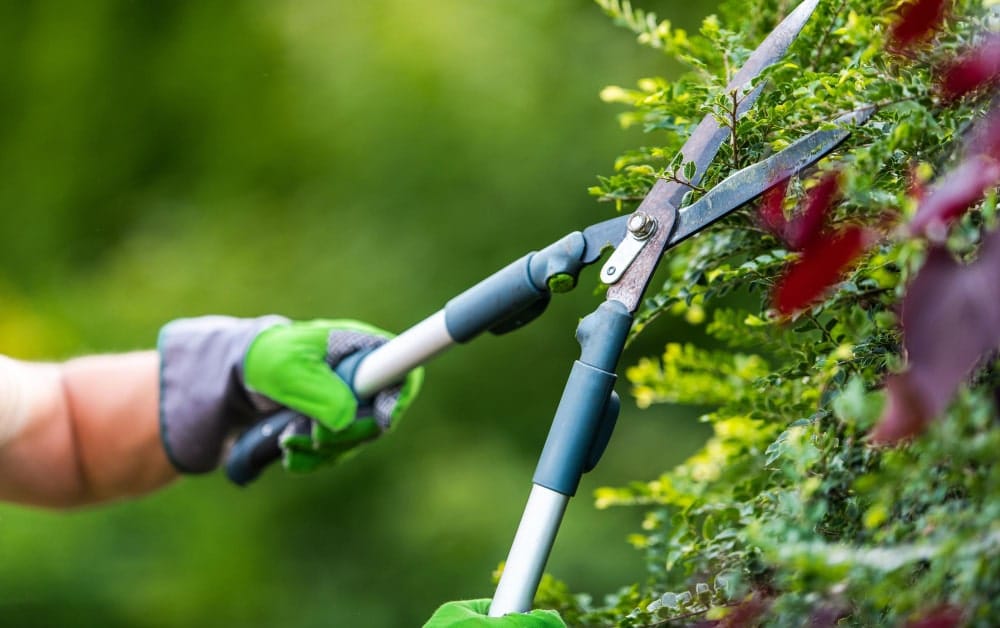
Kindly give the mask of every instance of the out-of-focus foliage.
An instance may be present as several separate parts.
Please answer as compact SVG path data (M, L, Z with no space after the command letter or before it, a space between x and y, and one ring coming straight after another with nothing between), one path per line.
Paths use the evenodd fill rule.
M210 313L253 315L274 311L294 317L349 316L399 331L441 307L449 298L511 260L605 216L584 188L631 139L621 134L596 95L611 80L676 69L653 51L635 49L591 3L574 0L295 2L149 2L90 0L2 3L0 18L0 353L35 359L151 347L161 324L177 316ZM545 317L507 338L484 337L431 363L424 391L395 435L339 467L300 479L273 471L254 487L240 492L218 477L189 479L146 499L67 514L0 507L0 626L415 626L445 600L489 596L491 570L505 556L528 491L531 473L577 346L572 336L577 319L597 304L586 289L555 299ZM582 502L570 509L551 566L582 590L610 591L642 567L622 539L634 524L632 513L600 514ZM627 409L616 437L589 486L621 482L692 450L701 432L689 420L665 429ZM650 4L679 18L697 7Z
M702 185L706 187L845 113L874 105L878 112L836 152L792 182L788 210L830 171L841 171L842 198L827 218L832 225L862 224L882 231L881 239L822 300L785 319L770 308L773 288L795 253L763 226L751 206L669 253L665 281L643 304L633 333L645 340L682 320L704 327L705 339L697 343L669 343L661 356L640 359L627 373L640 405L703 401L715 407L703 418L714 430L700 452L658 477L597 491L598 507L640 506L647 514L630 542L647 557L648 577L603 600L573 595L558 580L545 581L539 600L562 611L572 625L899 626L922 620L939 625L993 626L1000 615L1000 527L996 357L987 358L924 436L893 448L872 447L868 436L883 410L885 376L904 367L896 308L925 259L927 242L893 229L910 219L917 204L910 194L913 182L944 175L963 157L963 133L990 108L990 93L982 92L953 103L939 97L932 71L999 25L995 2L957 1L932 44L895 57L884 44L897 2L823 1L784 62L764 73L768 84L758 104L733 129L737 140L724 146ZM724 90L727 77L794 3L759 0L725 3L718 17L706 17L698 34L683 32L615 0L597 0L614 19L635 32L641 41L689 64L691 70L680 79L643 78L636 89L606 88L604 98L631 106L620 121L647 131L646 145L626 152L592 193L620 208L633 208L656 177L680 176L673 156L697 120L707 113L729 121L733 97ZM948 251L963 260L975 258L984 234L998 228L994 189L947 232ZM955 329L938 329L926 341L947 345Z

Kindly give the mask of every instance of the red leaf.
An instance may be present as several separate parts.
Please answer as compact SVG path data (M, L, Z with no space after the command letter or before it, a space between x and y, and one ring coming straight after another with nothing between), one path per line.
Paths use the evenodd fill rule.
M844 275L854 261L863 254L869 243L874 240L874 234L868 230L857 226L850 226L837 233L815 240L810 247L803 252L801 257L790 265L776 286L773 297L775 307L783 315L788 315L806 307L819 298Z
M1000 345L1000 302L995 291L1000 284L1000 230L985 237L977 261L968 265L958 263L943 246L931 250L925 263L908 288L902 304L902 326L909 367L907 373L887 381L888 405L872 435L876 441L890 443L920 432L928 422L942 413L958 388L981 359Z
M783 202L786 195L788 179L766 190L763 195L757 213L758 223L775 236L784 240L788 222L783 211Z
M768 611L771 601L759 593L755 592L752 596L742 602L734 608L716 624L717 628L742 628L753 625Z
M925 182L921 180L916 167L911 165L909 175L908 195L919 202L923 200L926 195L926 187Z
M799 210L790 220L785 217L782 207L787 190L787 180L765 192L758 210L758 222L766 229L781 239L793 250L804 250L820 237L826 219L839 191L838 173L834 172L825 174L820 182L808 192L804 209Z
M988 190L1000 182L1000 163L989 157L982 155L973 155L945 176L944 180L934 187L922 200L909 226L911 235L929 237L935 240L941 240L946 225L963 214L970 207L981 199Z
M917 0L904 6L900 12L895 23L891 26L889 34L889 48L896 52L905 52L932 36L940 27L950 6L949 0Z
M949 100L954 100L986 85L996 83L1000 75L1000 35L993 35L982 44L953 60L940 71L938 82L943 96Z
M1000 161L1000 106L994 105L984 118L978 122L970 134L967 152L973 155L983 155L991 157L995 160Z
M829 211L834 204L840 188L837 172L831 172L824 175L821 181L808 192L805 209L798 213L792 221L787 231L787 239L791 247L797 250L805 249L811 246L820 236Z
M920 434L933 417L927 415L927 409L930 404L922 396L919 389L911 380L907 373L891 377L886 381L887 401L882 417L870 436L874 444L893 444Z
M911 621L906 624L906 628L957 628L963 624L964 617L961 609L950 605L942 605L930 611L923 617L917 620Z

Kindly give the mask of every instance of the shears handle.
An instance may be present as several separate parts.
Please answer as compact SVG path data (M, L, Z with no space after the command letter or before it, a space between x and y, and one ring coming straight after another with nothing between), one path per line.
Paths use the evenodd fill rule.
M543 311L551 296L550 283L556 277L571 277L571 288L581 268L594 260L584 260L587 254L586 239L581 232L573 232L545 248L522 257L453 298L439 311L377 348L362 355L349 356L338 364L334 371L351 387L360 403L367 402L379 391L404 379L407 373L456 343L465 343L487 331L497 334L513 331L534 319ZM291 425L297 430L308 429L308 420L290 411L281 411L250 428L240 436L230 451L225 466L227 475L234 483L243 486L254 480L267 466L280 458L279 435Z

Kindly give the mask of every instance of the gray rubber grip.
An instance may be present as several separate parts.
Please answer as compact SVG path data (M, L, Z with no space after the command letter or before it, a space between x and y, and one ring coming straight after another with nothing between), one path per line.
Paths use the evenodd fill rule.
M548 298L548 293L537 288L532 281L529 271L529 264L533 254L529 254L502 269L450 300L445 307L446 324L449 334L456 342L463 343L507 320L538 302Z

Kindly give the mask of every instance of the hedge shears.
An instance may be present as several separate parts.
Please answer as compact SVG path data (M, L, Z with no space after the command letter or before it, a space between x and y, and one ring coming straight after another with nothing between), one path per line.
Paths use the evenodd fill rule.
M686 176L657 180L635 211L573 232L542 249L525 255L447 302L443 308L375 350L352 355L337 366L337 373L350 385L362 402L454 344L466 343L486 331L501 335L523 326L543 312L553 293L573 288L582 268L597 263L607 249L614 249L600 270L600 280L608 286L606 300L580 322L575 334L582 352L573 364L533 478L533 485L490 609L491 617L529 610L570 497L576 493L582 475L596 466L614 429L619 407L615 372L637 310L662 254L827 155L849 136L851 125L864 123L874 110L870 108L844 115L829 126L811 133L763 160L728 176L691 204L680 207L687 192L696 189L731 130L710 113L701 120L679 152ZM766 84L753 80L784 55L816 7L818 0L805 0L770 33L730 81L726 90L737 98L736 116L742 115L753 106ZM231 453L226 471L233 481L245 485L279 454L274 438L295 416L285 410L243 435Z

